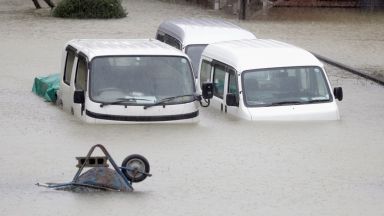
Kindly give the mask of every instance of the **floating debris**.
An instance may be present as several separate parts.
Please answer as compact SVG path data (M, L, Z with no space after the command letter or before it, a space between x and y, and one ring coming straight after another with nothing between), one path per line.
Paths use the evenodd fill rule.
M127 157L124 160L121 167L117 166L113 159L103 145L97 144L91 148L86 157L76 157L78 164L76 165L79 169L71 182L67 183L50 183L42 184L38 183L35 185L60 190L78 192L116 191L128 192L133 191L132 183L142 181L147 177L153 176L149 173L150 167L146 158L140 155L135 154ZM90 157L96 147L100 148L105 155L105 157ZM83 173L82 172L85 167L92 168ZM114 169L109 168L108 160Z

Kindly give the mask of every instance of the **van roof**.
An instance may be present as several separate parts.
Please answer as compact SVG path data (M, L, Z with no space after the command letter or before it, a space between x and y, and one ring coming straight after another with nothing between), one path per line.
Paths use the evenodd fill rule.
M177 19L173 19L167 20L160 24L159 30L174 37L183 43L183 47L192 44L208 44L223 41L233 40L248 39L254 39L256 38L254 34L236 25L226 21L218 19L200 18L181 18Z
M267 39L256 39L252 40L240 40L215 43L207 46L203 52L202 56L217 60L225 63L235 68L239 73L246 70L266 68L284 67L303 66L318 66L322 67L323 65L320 61L309 52L305 50L283 42Z
M75 39L68 42L66 46L70 45L78 51L76 52L81 52L85 54L90 60L98 56L106 56L141 55L182 56L187 57L184 53L166 44L154 39Z

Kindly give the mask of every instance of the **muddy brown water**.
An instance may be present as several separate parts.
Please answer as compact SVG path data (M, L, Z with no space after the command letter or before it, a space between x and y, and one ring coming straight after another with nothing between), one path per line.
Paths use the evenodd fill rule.
M245 26L255 32L260 32L261 37L268 37L289 42L304 48L360 70L365 73L372 75L384 81L384 62L383 58L384 52L384 10L373 11L357 9L327 8L272 8L268 10L263 10L255 12L250 15L250 20L245 22ZM267 30L254 24L261 23L268 26Z
M18 0L12 3L2 0L0 4L0 75L1 144L0 165L0 215L9 215L224 215L380 215L384 210L384 114L384 87L375 84L328 65L326 67L333 86L342 86L345 94L344 101L338 102L342 120L331 122L248 122L235 119L209 109L201 109L201 119L198 124L188 125L155 124L151 125L91 125L80 122L75 118L31 93L32 81L35 76L57 72L59 68L61 51L65 42L73 38L134 38L153 37L156 27L162 20L173 17L222 17L249 29L261 38L273 38L289 42L327 54L347 53L350 58L371 55L366 61L352 61L361 68L381 67L382 60L374 60L376 53L383 56L383 30L378 28L379 23L331 22L316 21L306 22L281 20L273 21L256 20L239 22L220 13L189 5L172 4L151 0L137 0L123 1L129 12L128 18L116 20L73 20L57 19L46 16L44 11L37 13L32 10L33 4ZM36 182L66 182L71 180L76 171L76 156L84 156L92 145L98 143L105 144L119 165L128 154L137 153L145 155L149 160L153 177L134 185L135 193L72 193L35 187Z

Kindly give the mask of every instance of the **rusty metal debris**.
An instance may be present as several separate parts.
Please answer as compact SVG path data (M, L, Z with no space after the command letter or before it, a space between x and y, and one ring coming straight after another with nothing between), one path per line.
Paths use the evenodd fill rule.
M79 168L72 181L68 183L48 183L42 184L38 183L35 185L60 190L77 191L75 192L86 191L122 191L126 192L133 191L132 183L142 181L147 177L153 176L149 173L150 167L146 158L137 154L131 155L125 158L121 166L117 166L117 165L103 145L98 144L93 146L85 157L75 157L78 161L77 167ZM90 157L95 149L98 148L103 152L105 156L100 156ZM84 172L83 171L86 167L91 169ZM108 160L113 169L109 168Z

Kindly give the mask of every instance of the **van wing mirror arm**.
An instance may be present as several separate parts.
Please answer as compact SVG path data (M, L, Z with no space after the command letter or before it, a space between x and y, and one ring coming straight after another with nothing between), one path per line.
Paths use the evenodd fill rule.
M208 107L210 104L210 99L201 98L199 101L200 105L203 107ZM202 102L204 99L205 104Z

